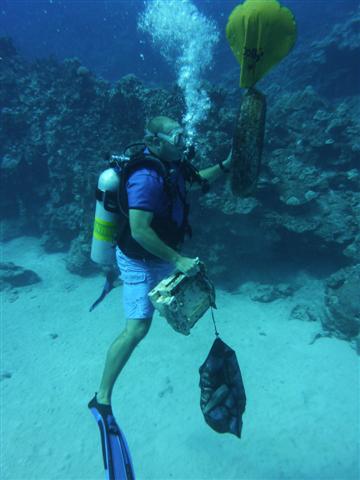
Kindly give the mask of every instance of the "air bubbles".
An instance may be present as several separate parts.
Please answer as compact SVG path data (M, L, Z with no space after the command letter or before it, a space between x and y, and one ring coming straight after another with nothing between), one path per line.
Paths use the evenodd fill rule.
M215 22L204 16L190 0L166 0L153 0L145 3L146 7L144 12L140 16L138 24L139 29L149 34L155 47L175 70L177 75L177 82L183 91L186 104L186 112L183 120L188 134L193 137L196 132L196 125L206 118L210 105L210 101L206 92L202 86L202 78L205 71L211 66L214 48L219 39L219 33Z

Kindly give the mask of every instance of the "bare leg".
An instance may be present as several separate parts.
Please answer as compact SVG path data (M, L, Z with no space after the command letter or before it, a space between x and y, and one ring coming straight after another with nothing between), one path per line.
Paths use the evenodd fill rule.
M98 402L104 404L111 404L111 397L114 384L133 351L140 341L146 336L151 324L151 318L147 318L145 319L128 319L127 324L124 330L115 340L110 347L108 351L102 378L97 397Z

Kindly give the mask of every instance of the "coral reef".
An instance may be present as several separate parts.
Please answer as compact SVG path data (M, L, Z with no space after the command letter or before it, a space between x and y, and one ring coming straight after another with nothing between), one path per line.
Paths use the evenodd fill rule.
M67 251L70 246L82 242L84 232L88 244L91 229L94 201L94 190L99 172L104 168L103 151L117 151L132 142L141 141L146 119L158 113L159 104L163 106L164 113L177 118L181 116L183 103L177 88L171 93L160 89L151 90L144 87L138 79L131 75L126 76L113 86L97 78L76 59L71 59L58 63L51 59L28 64L18 56L10 40L3 37L0 41L0 51L9 53L3 56L0 66L0 147L2 191L0 206L3 222L2 239L7 240L23 233L41 235L44 247L48 252ZM85 268L84 274L90 270L90 260ZM83 245L77 252L87 248Z
M360 127L355 97L333 105L318 95L313 88L307 87L301 92L292 93L268 92L268 123L262 173L257 193L254 197L246 199L234 199L228 187L217 186L209 195L199 198L200 208L196 209L196 223L201 225L200 219L210 216L212 220L211 225L202 225L201 247L206 251L206 243L210 237L216 245L222 244L225 230L228 244L232 244L235 248L221 250L222 263L239 264L249 255L258 258L265 252L285 252L289 255L311 265L312 259L330 257L335 267L359 262L360 176L358 166ZM216 121L209 121L208 139L215 128ZM228 113L229 123L224 130L229 131L232 118ZM217 158L224 153L218 149Z
M196 227L193 241L185 247L188 255L201 253L212 277L227 278L230 289L240 270L249 273L251 269L271 269L275 261L310 269L322 260L329 275L345 267L360 264L360 176L358 162L360 147L360 103L355 91L343 91L344 97L334 94L331 100L330 90L339 79L337 69L325 76L325 71L331 67L331 52L337 49L343 53L343 73L354 67L350 60L359 47L354 38L358 33L359 19L355 17L337 28L314 47L311 55L317 58L319 74L308 79L309 66L297 75L297 89L292 91L273 83L264 83L268 104L267 127L262 171L258 189L253 197L241 199L232 196L229 183L219 181L207 195L192 193L192 222ZM60 63L51 58L29 64L20 57L9 39L0 38L0 152L2 241L24 234L40 235L47 252L66 251L68 270L85 276L97 268L89 258L95 199L94 192L99 173L106 167L103 152L119 152L129 143L141 141L146 120L161 113L179 119L185 112L184 99L179 89L148 88L133 75L128 75L112 85L96 77L75 58ZM202 168L226 157L230 149L234 123L241 99L241 91L205 83L204 87L212 103L208 121L198 126L196 165ZM329 318L336 317L335 306L327 299ZM335 331L340 332L342 327L336 324ZM324 82L320 85L316 83L319 77Z
M357 60L360 56L360 6L357 10L346 22L335 25L332 31L322 40L312 44L311 49L312 52L309 58L309 75L312 69L315 72L317 80L315 84L321 94L331 96L360 95L360 66Z

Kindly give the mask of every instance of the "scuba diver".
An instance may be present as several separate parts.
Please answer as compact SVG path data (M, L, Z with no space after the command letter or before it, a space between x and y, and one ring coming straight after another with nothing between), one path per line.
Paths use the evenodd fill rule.
M116 187L117 195L116 203L119 204L121 221L116 224L117 232L116 260L123 286L123 304L126 320L126 327L113 342L108 350L101 381L98 391L88 405L100 426L105 425L102 437L108 430L105 424L108 418L115 426L115 433L120 440L124 441L112 413L111 406L111 396L115 382L135 348L147 334L151 325L154 309L148 294L159 282L172 273L175 269L190 277L199 271L201 262L198 258L190 258L182 255L180 250L186 235L191 235L191 229L188 222L189 208L186 195L192 190L201 188L204 194L211 183L230 171L231 154L225 161L220 161L215 165L198 171L189 161L195 156L194 147L187 147L183 129L177 121L165 116L158 116L149 121L141 150L131 156ZM104 192L100 192L97 197L100 201ZM104 229L109 222L103 222Z
M100 176L97 194L97 208L93 238L92 259L104 264L114 263L112 242L115 229L119 232L116 250L116 259L123 283L123 302L126 319L125 329L114 341L108 350L100 388L88 405L99 424L102 441L105 470L109 479L133 480L134 476L130 455L125 439L112 414L111 397L115 382L135 348L146 335L151 325L154 309L147 294L175 268L187 276L195 276L202 266L199 258L189 258L180 253L185 236L192 233L188 221L189 207L186 194L197 187L206 192L209 185L225 173L232 171L231 186L233 194L240 197L249 196L255 190L260 170L265 128L266 97L255 89L256 83L293 48L296 40L296 21L290 10L281 6L276 0L247 0L235 8L229 18L226 33L231 48L241 67L240 86L248 89L235 126L232 152L225 161L199 171L189 162L195 151L187 147L181 124L170 118L162 116L153 118L148 124L141 152L131 156L126 166L109 169ZM247 401L235 352L217 337L206 361L200 369L202 394L201 407L207 422L215 431L232 433L240 437L242 422L241 417ZM103 293L91 308L96 306L112 288L112 278L109 274ZM113 218L119 209L121 214L119 225Z
M211 183L229 171L230 156L224 161L198 172L193 172L193 167L189 173L182 162L186 146L184 136L184 131L179 123L172 119L164 116L159 116L152 119L148 124L144 140L146 148L142 153L143 161L129 175L126 182L126 189L128 208L128 218L122 232L118 237L116 252L116 258L123 283L123 303L126 320L125 330L115 339L109 349L101 382L97 395L97 401L102 404L110 405L113 387L118 376L135 348L146 335L150 327L154 310L148 296L150 290L175 269L189 276L197 274L199 267L199 259L182 256L180 250L185 235L191 231L188 222L189 207L186 201L187 192ZM156 165L159 159L168 171L168 179L160 174L160 170Z

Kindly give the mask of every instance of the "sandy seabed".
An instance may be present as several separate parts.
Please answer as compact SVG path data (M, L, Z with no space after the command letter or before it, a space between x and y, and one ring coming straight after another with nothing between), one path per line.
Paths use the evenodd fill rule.
M310 345L310 341L320 329L319 323L289 320L291 310L297 303L308 303L320 309L323 286L319 280L307 276L303 287L290 298L266 304L253 302L246 294L218 290L216 317L221 338L235 350L241 369L247 396L242 438L214 432L204 421L199 405L198 369L205 359L215 337L210 314L206 314L187 337L173 331L163 318L155 315L150 332L134 353L115 386L113 397L113 410L130 446L137 479L176 480L224 479L259 480L303 479L320 480L346 480L359 479L359 358L348 343L332 338L323 338ZM81 278L66 271L63 254L45 254L36 238L23 237L1 245L2 259L36 271L42 279L41 283L1 294L1 480L103 479L104 475L98 428L86 405L98 387L107 348L122 329L125 323L121 305L121 287L115 290L90 314L89 307L102 290L103 277Z

